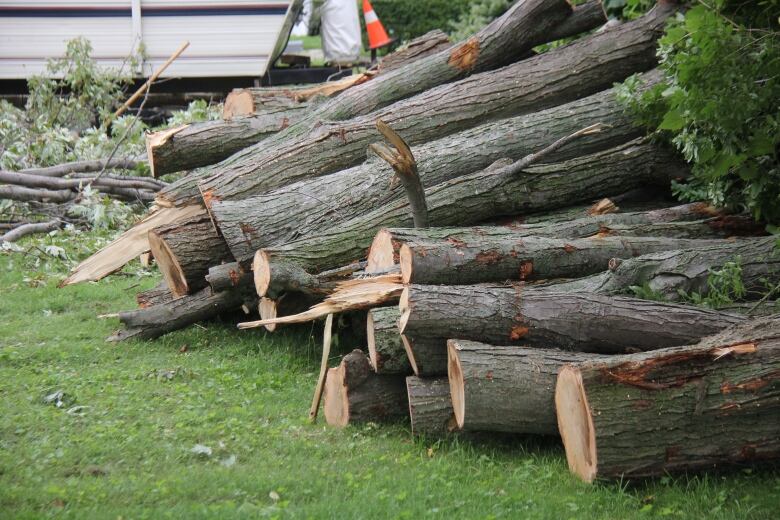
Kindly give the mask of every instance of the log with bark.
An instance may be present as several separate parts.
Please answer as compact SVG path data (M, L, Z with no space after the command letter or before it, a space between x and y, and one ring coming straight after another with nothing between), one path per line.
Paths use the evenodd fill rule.
M409 75L410 67L427 66L440 60L443 69L453 69L447 63L449 57L469 48L468 41L437 55L430 56L344 93L325 105L310 117L316 124L302 123L277 134L262 143L246 149L210 169L166 189L159 198L161 204L200 203L201 197L195 185L203 178L200 188L207 206L213 200L239 199L299 180L337 171L361 162L365 156L365 148L379 137L373 124L380 118L395 129L412 145L438 138L495 119L537 111L601 91L631 74L648 70L656 64L655 43L671 10L657 7L645 17L502 69L475 75L457 82L432 88L427 83L443 80L433 75ZM522 47L543 27L550 25L554 19L547 11L530 31L517 31L517 25L531 22L534 17L520 15L538 1L520 2L476 36L476 40L491 39L487 47L480 44L477 60L479 64L491 53L504 59L513 55L505 43L500 51L494 43L509 40ZM393 100L403 98L402 92L411 85L416 91L430 89L374 112L357 110L370 96L365 89L375 89L384 96L392 92ZM341 123L342 117L333 117L343 107L350 118L358 113L367 115ZM387 89L390 77L394 86L402 79L403 86L400 90Z
M157 227L150 231L148 238L152 253L173 295L179 297L189 294L207 285L206 277L210 267L233 260L232 256L207 216L199 216L184 221Z
M708 470L733 465L765 463L780 458L780 317L776 315L743 324L696 344L566 366L559 372L555 397L558 421L570 470L584 481L654 476L691 470Z
M206 281L214 293L238 287L253 287L253 272L249 269L245 269L239 262L230 262L213 266L208 269L208 273L205 277Z
M436 185L426 190L426 198L431 226L471 225L496 217L568 206L579 202L592 200L596 196L607 196L634 187L668 183L670 178L685 177L688 168L672 154L651 144L634 141L611 149L558 163L530 167L516 174L506 162L500 162L495 166ZM293 263L310 273L333 268L364 258L379 226L412 226L412 220L407 203L401 200L378 208L359 217L343 222L336 228L308 237L263 249L274 261Z
M400 311L396 305L392 307L384 307L371 309L368 313L367 322L367 340L370 364L377 374L401 374L406 375L412 373L412 369L402 341L398 326L398 320L400 316Z
M410 364L415 375L419 377L426 377L447 375L448 359L446 344L446 340L437 337L431 338L419 336L412 337L401 333L401 339Z
M307 272L295 264L275 261L265 251L259 250L255 255L252 264L255 288L259 296L264 297L276 298L287 292L299 292L314 298L321 298L330 293L336 288L338 283L347 280L364 269L366 262L357 262L341 267L313 274Z
M439 29L434 29L410 41L390 54L382 58L377 67L378 74L386 73L401 67L416 60L441 51L448 48L452 45L448 35Z
M249 292L238 290L231 290L214 293L207 287L193 294L136 310L118 313L119 320L125 325L126 329L117 331L108 341L121 341L129 339L153 339L168 333L188 326L215 318L222 314L236 311L246 302L253 298Z
M174 299L174 297L169 290L166 282L163 280L156 286L148 290L140 292L136 294L136 300L140 308L147 308L155 305L168 303Z
M576 292L557 292L549 289L520 286L511 287L410 285L405 288L400 300L401 317L398 325L403 334L410 337L441 338L442 348L446 339L457 338L501 344L536 344L571 350L608 354L660 348L686 344L743 321L744 317L703 308L618 296Z
M0 236L0 245L4 242L14 242L24 237L32 234L47 233L59 229L63 226L64 222L59 219L54 219L46 222L30 223L25 223L15 227Z
M425 187L431 187L460 176L488 167L500 156L522 157L582 128L601 121L605 127L602 131L583 137L550 155L547 162L569 159L617 146L641 135L642 131L632 123L611 89L563 105L521 116L487 123L453 135L412 147L421 181ZM369 159L364 164L328 175L302 181L242 200L215 200L211 202L211 210L236 258L249 258L258 249L327 230L335 224L364 215L382 205L404 200L403 188L388 183L394 172L391 167L375 159ZM660 77L656 72L642 75L644 85L654 85Z
M575 363L607 357L598 355L529 346L497 346L470 341L450 339L448 343L448 377L457 427L464 430L557 435L558 431L554 400L556 379L559 369L567 363Z
M378 375L372 371L368 359L362 351L355 350L343 358L339 366L328 370L325 386L324 399L324 414L327 422L332 425L341 427L366 422L382 422L395 421L408 417L409 407L404 376L395 375Z
M432 438L445 436L456 429L452 403L450 396L450 388L447 378L443 377L437 378L421 378L409 375L406 379L406 384L412 435L424 435Z

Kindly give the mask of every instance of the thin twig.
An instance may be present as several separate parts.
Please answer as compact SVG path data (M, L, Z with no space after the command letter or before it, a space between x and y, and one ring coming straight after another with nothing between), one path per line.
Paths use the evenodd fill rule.
M772 296L776 292L780 289L780 283L770 290L754 305L747 311L747 314L750 315Z

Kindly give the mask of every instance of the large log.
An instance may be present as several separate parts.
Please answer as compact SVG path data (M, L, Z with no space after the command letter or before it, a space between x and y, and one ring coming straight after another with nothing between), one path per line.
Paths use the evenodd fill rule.
M624 259L655 252L700 247L706 245L723 244L724 241L679 239L659 237L614 237L598 235L582 239L560 239L544 237L527 237L524 233L501 227L482 227L451 235L447 239L428 238L421 232L418 239L405 241L400 248L400 264L403 283L463 285L514 280L536 280L556 278L576 278L605 271L611 259ZM387 255L392 256L392 245L388 244Z
M681 292L696 293L706 296L710 290L708 280L712 271L722 269L727 262L738 262L741 268L741 279L749 299L766 292L766 288L780 284L780 255L775 247L776 239L771 237L735 240L723 243L650 254L627 260L615 259L609 262L609 270L602 273L552 286L555 291L580 291L610 294L625 292L632 286L644 287L665 299L672 301L681 299Z
M405 199L402 187L388 184L394 173L390 166L372 157L363 164L332 174L304 180L245 199L211 201L211 212L236 258L249 258L257 249L282 243L291 239L316 234L338 223L361 216L383 205ZM582 128L600 122L604 123L605 130L581 138L551 155L546 162L570 159L619 145L640 135L643 131L634 125L616 98L613 89L542 111L488 123L433 141L424 143L412 148L421 181L427 188L491 165L497 157L522 157ZM660 75L654 73L644 75L646 85L655 84Z
M570 470L586 482L604 478L612 479L655 476L692 470L709 470L731 465L757 464L780 459L780 319L776 317L755 320L702 341L696 345L672 348L567 366L559 372L555 396L558 420Z
M598 197L621 193L630 188L668 182L670 178L685 176L688 168L670 153L653 145L634 141L608 150L558 163L530 167L520 173L502 172L500 163L484 170L448 181L426 189L426 198L431 226L454 226L475 224L493 218L567 206ZM412 219L405 201L401 200L386 205L311 237L307 237L264 249L272 259L296 264L305 270L313 272L337 267L364 258L378 227L386 226L412 227Z
M406 387L404 377L395 375L377 375L372 371L368 359L362 351L355 350L343 358L339 366L328 370L325 386L324 401L324 414L328 424L341 427L364 422L383 422L399 420L408 416L409 412Z
M218 292L239 287L251 287L253 284L253 274L251 270L245 269L239 262L230 262L209 267L208 273L205 277L206 281L213 292Z
M415 376L408 376L406 382L412 435L418 436L423 435L430 437L443 437L455 430L455 424L448 380L444 377L423 379Z
M447 375L448 358L446 346L446 340L442 342L442 338L411 337L401 333L401 339L406 353L415 376L423 377Z
M154 305L136 310L119 313L119 319L125 325L127 329L117 331L108 341L121 341L129 339L152 339L193 324L209 320L228 312L234 311L241 307L248 297L244 292L237 290L231 290L214 293L207 287L195 293L168 302Z
M374 122L381 118L413 145L447 135L495 119L536 111L601 91L631 74L651 69L656 62L655 43L670 9L656 9L641 19L586 38L536 57L487 73L477 74L454 83L430 89L430 82L441 83L443 79L432 75L410 75L411 68L441 61L442 68L452 71L453 67L447 64L452 54L460 64L475 40L491 39L489 46L480 43L475 69L490 52L503 58L515 56L507 46L506 40L515 40L520 47L554 19L546 9L541 21L535 21L533 30L517 30L517 25L531 22L535 16L521 16L535 4L539 8L539 1L520 2L472 39L440 54L430 56L344 93L312 115L317 124L308 129L304 123L279 133L259 145L248 148L199 175L168 188L159 196L162 204L180 204L201 200L195 186L199 178L204 179L200 187L207 205L213 200L239 199L299 180L337 171L363 161L367 145L379 138ZM356 111L370 95L364 96L370 88L399 100L410 85L416 90L425 84L429 90L376 111ZM358 113L367 114L347 122L326 122L342 111L347 108L350 117ZM386 80L405 83L400 91L388 90ZM496 46L500 39L504 47L499 51ZM321 117L326 110L329 117Z
M448 344L448 377L457 427L463 430L558 435L554 398L556 378L559 370L567 363L576 363L606 357L595 354L587 354L527 346L497 346L470 341L449 339Z
M371 309L368 313L367 322L367 340L370 364L377 374L401 374L406 375L411 373L412 369L402 341L398 326L398 320L400 316L400 311L397 306Z
M743 317L702 308L624 297L585 293L558 292L531 287L453 286L410 285L405 288L400 300L401 317L399 323L401 332L409 337L441 338L443 347L444 340L454 338L481 341L497 344L536 344L570 350L609 354L661 348L686 344L743 321Z
M214 164L253 144L257 143L287 127L298 119L310 106L306 103L298 103L284 109L269 111L260 114L191 124L146 135L146 148L149 163L153 177Z
M164 279L156 286L148 290L140 292L136 294L136 301L140 308L147 308L155 305L167 303L173 300L174 298L169 289Z
M179 297L189 294L207 285L206 277L210 267L233 260L232 256L223 241L214 228L208 216L202 215L184 221L157 227L150 231L148 238L151 250L161 272L173 295Z

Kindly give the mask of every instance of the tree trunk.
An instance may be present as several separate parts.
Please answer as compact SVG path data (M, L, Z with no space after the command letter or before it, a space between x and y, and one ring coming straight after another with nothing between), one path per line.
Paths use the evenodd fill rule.
M430 89L429 82L442 83L434 76L410 74L411 68L444 59L442 67L452 69L446 62L450 55L464 57L463 51L473 47L473 39L441 54L434 55L350 90L335 98L311 116L316 125L298 125L276 135L262 144L245 149L211 169L165 190L161 195L162 203L179 205L188 201L199 203L200 196L195 185L199 178L204 179L200 187L207 205L214 200L242 199L299 180L334 172L364 161L366 146L380 138L374 124L377 119L382 119L413 145L439 138L485 122L548 108L601 91L631 74L648 70L656 64L655 41L661 33L669 9L656 9L645 17L496 71L474 75L458 82ZM534 31L510 31L513 24L502 21L530 7L533 2L519 2L503 17L486 28L476 38L516 39L520 44L555 18L546 13L542 23L534 23ZM368 93L365 89L377 89L384 95L391 92L394 100L404 98L400 93L410 86L422 93L371 113L355 109L363 104L354 99ZM345 122L333 114L340 112L335 103L348 109L349 118L358 113L367 115ZM402 80L405 86L398 90L386 90L391 76L393 86ZM498 54L504 58L513 56L505 45ZM485 57L487 48L480 44L478 61ZM523 17L520 21L527 22L534 17ZM495 23L502 25L499 31L495 31ZM493 53L495 41L488 47Z
M426 198L431 226L472 225L492 218L566 206L625 191L630 188L668 182L670 178L685 176L688 168L668 152L646 143L631 142L609 150L559 163L534 166L517 175L498 175L493 167L439 184L426 190ZM412 219L406 201L399 200L356 218L343 222L327 231L263 250L275 261L292 262L311 273L347 264L364 258L379 226L411 227Z
M419 377L425 377L446 375L448 359L446 345L446 338L443 342L440 338L412 337L401 333L402 342L414 374Z
M206 281L214 293L239 287L252 287L253 283L253 274L251 270L246 270L237 262L231 262L209 267L208 273L205 277Z
M296 264L282 261L277 263L261 249L255 254L253 262L254 282L257 294L262 297L277 298L288 292L299 292L309 296L314 299L321 299L332 292L339 282L350 279L354 274L362 270L365 266L365 262L357 262L341 267L319 273L315 275L309 273Z
M553 435L558 435L554 398L557 373L564 364L599 359L604 356L525 346L496 346L470 341L450 339L448 343L448 377L457 427L464 430Z
M207 286L206 276L210 267L234 260L221 237L216 232L212 223L208 216L202 215L184 221L157 227L150 231L148 238L152 253L173 295L178 298Z
M455 424L448 380L443 377L425 379L410 375L406 380L407 393L409 404L409 413L411 421L411 429L412 435L417 436L423 435L432 438L443 437L455 430Z
M609 271L580 279L553 285L549 288L558 291L579 291L612 294L625 292L632 286L642 287L664 299L673 301L681 299L680 292L698 293L704 296L710 292L708 281L711 271L721 269L727 262L737 262L741 269L741 280L747 292L746 298L750 299L766 292L766 288L780 284L780 257L775 248L776 239L771 237L736 240L719 244L655 253L628 260L613 260L609 262Z
M300 103L276 111L236 118L195 123L178 128L175 132L167 130L146 135L146 146L149 163L153 177L214 164L253 144L257 143L283 129L302 117L308 108L308 104Z
M410 41L403 46L380 60L378 67L379 74L387 73L410 63L421 58L440 52L451 47L452 43L447 34L439 29L434 29Z
M366 422L386 422L408 417L409 409L404 377L395 375L377 375L371 369L368 359L362 351L355 350L343 358L339 366L328 370L325 386L324 401L324 414L328 424L341 427Z
M526 237L524 233L501 227L483 227L454 233L446 239L428 238L422 233L418 233L419 239L406 241L400 248L400 265L403 283L461 285L518 280L538 280L556 278L575 278L605 271L611 259L630 258L649 253L710 245L722 245L725 241L679 239L658 237L622 237L596 236L580 239L561 239L542 237Z
M397 306L371 309L368 313L367 324L367 340L370 363L375 372L379 374L399 374L406 375L412 373L412 369L402 341L398 326L398 320L400 316L400 312Z
M211 211L236 258L249 258L257 249L282 243L296 238L315 235L341 222L362 216L383 205L405 200L403 189L388 182L395 175L391 167L378 159L371 158L363 164L332 174L305 180L245 199L211 201ZM582 128L600 122L608 126L604 131L584 137L550 156L550 161L570 159L623 144L644 132L633 124L611 89L585 98L545 110L513 118L492 122L412 148L423 186L429 188L463 175L488 167L500 156L522 157ZM645 85L655 84L660 75L646 74Z
M139 307L143 309L156 305L170 303L174 298L169 289L166 282L163 280L158 285L151 289L137 293L136 298Z
M410 337L440 338L443 347L444 340L454 338L489 342L496 344L536 344L570 350L609 354L661 348L689 343L743 321L743 317L700 308L625 297L603 295L592 293L567 293L529 287L452 286L410 285L404 291L400 300L401 317L399 322L401 332Z
M584 481L655 476L692 470L708 470L736 464L755 464L778 459L780 451L780 319L776 317L752 321L691 346L678 347L566 366L559 373L555 396L558 420L570 470Z
M236 290L231 290L214 293L207 287L193 294L171 300L171 301L136 310L119 313L119 319L126 326L125 330L118 331L107 341L121 341L129 339L152 339L195 323L206 321L227 312L233 311L240 308L246 297L242 291Z

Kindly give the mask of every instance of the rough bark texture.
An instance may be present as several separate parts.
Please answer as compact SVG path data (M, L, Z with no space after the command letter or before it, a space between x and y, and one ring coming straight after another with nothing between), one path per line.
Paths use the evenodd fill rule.
M371 309L368 313L367 326L368 349L370 362L375 372L379 374L400 374L407 375L412 373L412 368L405 350L398 327L398 320L400 316L400 312L397 306Z
M205 278L214 293L239 287L251 287L253 283L253 278L252 271L244 269L239 262L230 262L210 267Z
M472 225L492 218L566 206L599 197L623 192L629 188L667 182L671 178L686 176L687 167L668 152L651 145L634 141L608 150L558 163L530 167L524 172L514 175L499 175L493 167L439 184L425 191L431 226ZM328 269L364 258L378 227L386 226L411 227L412 221L406 201L400 200L343 223L336 227L313 236L289 242L283 245L265 248L266 253L277 259L295 263L304 269L314 271Z
M742 272L742 281L748 292L748 299L765 292L767 286L774 286L780 283L780 256L775 247L776 238L770 237L735 240L723 243L650 254L623 261L615 260L610 262L608 271L581 279L550 286L553 291L582 291L609 294L625 292L632 286L643 286L668 300L680 300L680 291L705 295L709 292L708 279L711 270L721 269L727 262L739 261Z
M425 377L446 375L448 359L446 345L446 338L443 342L441 338L411 337L401 333L402 342L414 374L420 377Z
M583 4L574 6L572 14L561 23L555 26L548 37L550 41L571 37L576 35L596 28L606 23L607 19L601 0L591 0Z
M776 316L749 322L692 346L678 347L568 366L560 371L556 391L558 418L570 468L574 473L587 482L603 478L647 477L691 470L715 469L732 464L754 464L780 459L780 319Z
M212 293L208 287L193 294L175 299L169 302L119 314L120 321L126 326L125 330L118 331L107 341L120 341L128 339L152 339L195 323L206 321L227 312L234 311L239 308L246 299L242 291L234 290Z
M189 294L207 285L205 277L210 267L234 260L221 237L217 234L211 221L208 216L202 215L183 221L158 227L149 232L149 243L155 259L172 293L177 297Z
M379 138L373 122L380 118L394 128L412 145L447 135L495 119L537 111L601 91L631 74L651 69L656 62L655 43L669 10L657 9L641 19L583 39L570 45L489 73L477 74L458 82L434 88L385 108L347 122L321 123L310 131L301 125L277 134L262 144L248 148L213 168L214 176L201 184L207 205L213 200L239 199L302 179L325 174L351 166L363 160L366 146ZM160 196L170 205L200 200L194 185L198 178L204 178L210 173L203 173L169 188ZM347 91L332 102L345 102L354 116L353 97L380 84L376 80ZM403 75L405 85L428 83L429 76L408 75L408 66L395 71ZM523 32L513 32L510 38L522 40ZM436 55L417 61L414 65L436 59ZM458 53L468 42L446 52ZM517 3L509 14L530 2ZM511 54L504 48L500 53L505 57ZM504 17L496 22L507 27ZM484 56L484 47L480 46L480 56ZM489 26L482 33L496 28Z
M412 436L424 435L432 438L445 436L454 430L455 424L448 380L444 377L426 379L413 376L408 376L406 381Z
M4 234L0 235L0 245L4 242L13 242L19 240L25 236L33 234L46 233L56 230L62 227L64 223L60 219L55 219L47 222L31 223L22 224L10 230Z
M501 344L529 343L571 350L600 353L621 353L683 345L720 331L727 327L744 321L743 317L706 309L632 298L588 293L568 293L523 287L457 286L410 285L400 299L401 312L400 327L402 333L413 338L420 337L448 339L466 339Z
M155 143L153 134L147 137L147 145L148 159L155 176L192 169L217 163L243 149L257 143L294 123L308 108L308 104L301 103L273 112L265 112L257 115L218 120L192 124L165 139Z
M564 364L581 362L604 356L525 346L497 346L469 341L450 339L448 343L448 376L454 412L458 428L473 431L489 431L554 435L558 434L554 398L557 373Z
M412 40L386 57L382 58L378 66L378 71L380 74L389 72L399 68L413 61L441 51L450 47L452 44L447 34L437 28Z
M704 245L723 244L723 241L679 239L659 237L622 237L596 236L589 238L571 240L542 237L527 237L510 229L498 227L482 227L470 232L460 233L445 240L422 238L404 243L400 250L400 262L403 283L463 285L511 280L537 280L555 278L574 278L596 273L606 270L611 259L629 258L649 253L680 249L684 247L696 248Z
M211 210L236 258L248 258L258 249L327 230L337 223L356 218L389 203L404 200L403 188L389 183L394 171L390 166L372 157L363 164L332 174L302 181L242 200L212 200ZM603 131L584 137L550 156L549 162L574 158L622 144L642 133L632 123L611 89L567 104L521 116L487 123L459 133L412 147L421 181L426 188L490 166L498 156L522 157L582 128L601 121L610 126ZM658 78L657 74L646 75L646 84L654 84Z
M377 375L372 371L368 359L362 351L355 350L343 358L338 367L329 369L325 384L324 403L324 414L327 422L332 425L341 427L364 422L381 422L394 421L408 416L409 412L405 381L403 376Z
M174 297L168 288L167 283L163 280L158 285L151 289L137 293L136 296L136 300L140 308L147 308L155 305L168 303L174 299Z
M264 251L260 250L255 255L253 263L254 277L254 283L258 295L262 297L276 298L288 292L299 292L316 299L321 299L332 292L339 282L349 279L356 273L363 269L365 263L359 262L315 274L311 274L296 264L283 261L278 261Z

